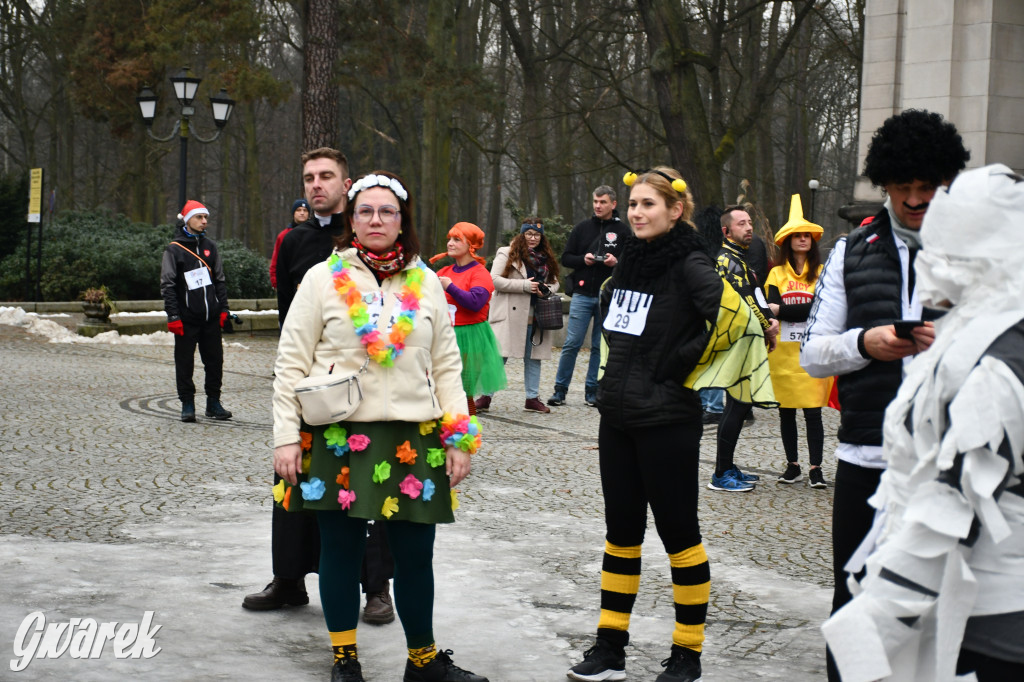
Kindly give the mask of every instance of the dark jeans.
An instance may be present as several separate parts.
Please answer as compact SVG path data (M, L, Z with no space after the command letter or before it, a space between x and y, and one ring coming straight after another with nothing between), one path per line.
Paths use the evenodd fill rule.
M201 360L204 366L205 374L204 390L208 400L219 400L222 387L223 351L219 318L204 323L183 325L183 336L174 335L174 353L177 393L181 401L194 401L196 390L193 380L195 350L198 345Z
M831 614L834 613L853 598L846 586L847 574L843 568L871 528L875 511L866 500L874 494L884 470L861 467L839 459L835 476L832 526L834 590ZM830 652L827 652L827 669L829 682L838 682L840 678Z

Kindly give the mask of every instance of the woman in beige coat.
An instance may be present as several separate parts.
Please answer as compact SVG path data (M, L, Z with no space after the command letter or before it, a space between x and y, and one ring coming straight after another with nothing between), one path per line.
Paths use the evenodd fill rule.
M489 322L500 345L503 358L524 358L525 410L546 413L551 411L539 398L540 362L551 357L551 341L541 329L534 333L533 324L534 315L533 304L538 296L545 297L558 289L559 266L557 258L544 234L543 225L535 219L528 219L510 245L498 250L491 268L491 274L495 289L489 315ZM491 397L484 395L476 401L477 411L489 409Z

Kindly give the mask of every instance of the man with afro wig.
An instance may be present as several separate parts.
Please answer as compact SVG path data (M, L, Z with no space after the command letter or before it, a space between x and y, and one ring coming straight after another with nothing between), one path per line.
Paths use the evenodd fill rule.
M907 364L934 342L934 328L915 291L914 260L921 246L919 231L931 200L939 187L950 183L971 157L954 125L935 112L908 110L887 119L871 138L863 173L887 195L883 208L870 223L858 228L836 244L821 275L801 349L801 366L813 377L836 376L840 409L832 527L834 586L832 614L851 599L847 568L862 565L860 546L871 546L869 535L875 511L868 502L886 466L882 451L882 425L886 407L896 397ZM829 653L827 678L833 682L840 679Z

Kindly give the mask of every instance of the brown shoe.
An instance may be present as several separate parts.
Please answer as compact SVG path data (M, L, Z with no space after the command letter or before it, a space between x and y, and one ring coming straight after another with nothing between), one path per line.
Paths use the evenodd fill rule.
M478 412L483 411L488 411L491 403L491 397L484 395L475 400L475 407Z
M524 410L542 413L550 413L551 410L541 401L537 398L533 398L525 400Z
M395 620L395 614L389 591L367 594L366 606L363 611L362 620L367 623L378 625L387 624Z
M242 607L251 610L275 610L287 606L301 606L309 603L309 599L302 579L292 580L281 578L275 576L271 583L261 592L248 595L243 599Z

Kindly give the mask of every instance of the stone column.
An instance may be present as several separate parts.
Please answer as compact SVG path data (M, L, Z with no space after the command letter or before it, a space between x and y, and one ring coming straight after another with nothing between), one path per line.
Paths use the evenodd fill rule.
M858 162L861 171L872 134L889 117L905 109L916 108L937 112L956 125L971 156L969 168L1000 162L1024 174L1024 0L866 0ZM854 188L854 202L840 209L840 215L854 224L878 211L883 200L881 191L861 175Z

